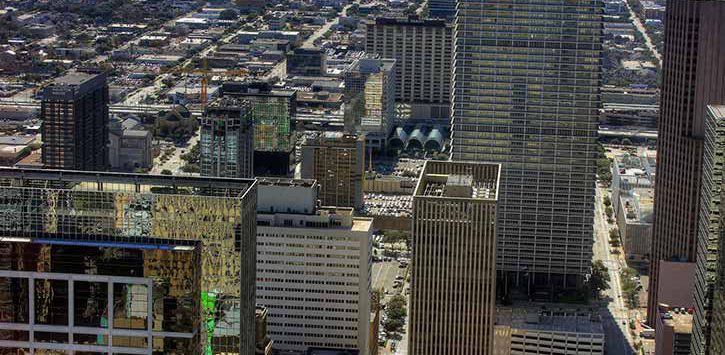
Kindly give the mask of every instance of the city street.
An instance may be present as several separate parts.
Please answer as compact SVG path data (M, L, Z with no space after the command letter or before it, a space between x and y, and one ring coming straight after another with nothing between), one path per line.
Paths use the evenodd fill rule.
M660 64L661 66L662 61L662 57L653 43L646 30L640 19L632 9L628 2L624 1L625 4L630 14L630 18L638 31L642 34L645 40L645 44L651 51Z
M612 227L607 222L603 206L603 196L608 193L606 188L597 187L595 205L595 233L594 260L602 260L609 271L610 279L610 289L602 293L603 299L602 306L600 310L603 319L606 338L606 349L608 354L633 354L633 339L628 329L629 311L625 305L620 282L621 261L618 254L611 254L609 248L609 231Z

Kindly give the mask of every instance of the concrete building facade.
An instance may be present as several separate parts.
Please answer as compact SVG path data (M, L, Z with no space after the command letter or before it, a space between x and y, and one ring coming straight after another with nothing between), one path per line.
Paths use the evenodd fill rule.
M397 102L409 104L412 118L423 119L438 119L446 121L450 119L452 56L452 25L442 20L430 20L402 19L380 17L367 23L365 52L378 54L381 58L391 58L396 60L395 98Z
M55 80L53 84L44 89L40 115L42 120L42 160L45 167L51 169L62 169L104 171L108 168L108 130L109 118L108 109L109 101L107 80L105 74L90 74L82 72L73 72Z
M694 262L697 252L698 218L702 172L704 125L708 105L725 104L725 81L719 73L725 72L725 24L722 20L725 16L725 1L714 1L679 0L668 3L665 21L665 44L662 73L661 105L657 145L658 159L658 179L654 206L653 243L650 278L651 285L656 285L659 275L657 267L659 260L680 260ZM648 322L655 325L658 300L656 288L650 286L648 298ZM707 346L707 338L697 329L693 336L693 341L698 347L694 354L703 354ZM707 325L699 324L697 328L706 329ZM684 63L691 63L683 67Z
M598 314L590 311L551 307L549 304L546 308L525 307L515 306L511 308L498 307L496 311L495 340L495 355L575 354L582 355L604 355L605 347L605 335L601 318Z
M410 311L408 353L420 355L437 355L458 354L485 355L492 354L494 337L496 285L496 219L500 172L500 164L431 161L425 163L414 193L413 212Z
M370 344L372 219L353 217L353 208L317 207L318 186L316 180L296 180L269 178L260 178L258 182L259 200L257 227L257 303L269 308L268 331L276 350L297 352L301 354L313 347L343 349L368 354Z
M346 104L345 119L345 125L346 131L365 135L366 147L380 151L384 149L394 123L396 110L395 105L395 84L396 72L394 59L380 59L367 57L355 60L351 66L347 69L344 75L345 90L344 95Z
M498 267L502 280L517 290L547 293L552 299L551 284L558 289L576 289L590 271L593 249L593 230L597 133L600 104L603 2L596 0L572 2L555 0L526 3L510 0L501 1L459 0L455 28L452 125L452 160L489 161L502 164L502 174L498 228Z

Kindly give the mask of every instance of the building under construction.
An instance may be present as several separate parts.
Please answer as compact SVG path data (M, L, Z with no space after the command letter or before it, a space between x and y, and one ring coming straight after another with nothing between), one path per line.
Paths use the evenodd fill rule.
M269 84L264 82L231 82L223 84L221 94L225 96L242 98L250 103L252 108L252 117L254 121L254 176L288 176L294 164L294 146L295 136L291 124L296 108L296 91L272 90Z
M254 156L254 131L251 105L244 99L232 97L221 97L212 102L207 106L201 119L200 162L201 176L211 176L241 178L253 178Z

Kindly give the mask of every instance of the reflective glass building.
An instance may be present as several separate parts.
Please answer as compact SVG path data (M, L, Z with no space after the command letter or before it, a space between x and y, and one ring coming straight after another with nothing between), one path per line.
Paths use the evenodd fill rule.
M71 171L19 169L1 169L0 174L0 348L139 354L254 354L256 231L256 183L252 180L216 178L190 178L110 173L87 173Z
M454 66L452 124L452 156L454 160L495 162L503 164L498 225L498 269L509 282L533 293L536 285L542 285L541 291L551 295L551 285L557 288L569 288L579 286L590 269L592 256L597 132L600 99L602 42L602 2L598 0L539 0L523 2L511 0L462 0L458 2L454 38Z

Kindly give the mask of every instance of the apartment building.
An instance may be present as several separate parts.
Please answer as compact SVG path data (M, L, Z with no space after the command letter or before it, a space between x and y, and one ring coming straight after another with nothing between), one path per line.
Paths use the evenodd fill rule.
M443 20L432 19L422 20L411 18L407 19L379 17L366 23L366 39L365 52L396 60L395 98L397 102L410 105L411 117L418 119L439 119L445 121L450 120L451 86L451 78L453 58L453 26Z

